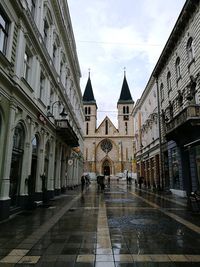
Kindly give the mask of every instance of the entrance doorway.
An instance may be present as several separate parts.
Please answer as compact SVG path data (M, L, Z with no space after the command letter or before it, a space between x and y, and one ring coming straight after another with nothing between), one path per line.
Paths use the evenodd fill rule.
M32 157L31 170L31 174L29 180L30 178L29 182L28 187L28 192L29 196L33 196L35 193L36 181L37 169L38 153L38 138L36 135L32 141Z
M107 176L109 176L111 173L111 169L110 162L107 160L105 160L102 165L102 173Z
M104 175L109 176L110 174L110 167L108 166L104 166Z
M10 185L9 196L11 200L11 206L14 207L18 206L19 204L18 198L20 193L21 172L22 167L23 155L24 149L23 151L24 145L24 140L25 136L24 129L21 123L20 123L16 126L13 138L13 146L12 157L10 175Z

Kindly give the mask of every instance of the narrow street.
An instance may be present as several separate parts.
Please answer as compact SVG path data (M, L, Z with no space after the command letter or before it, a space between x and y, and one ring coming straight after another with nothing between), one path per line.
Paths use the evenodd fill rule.
M106 186L105 193L97 192L96 182L92 182L89 188L81 195L80 189L67 191L65 195L51 200L48 207L39 207L32 211L25 211L0 224L0 267L28 266L43 267L75 267L94 266L98 267L159 266L165 267L180 266L200 266L200 214L187 211L186 200L182 198L176 198L171 195L160 196L153 193L138 189L133 185L126 185L125 181L116 181L111 181L110 187Z

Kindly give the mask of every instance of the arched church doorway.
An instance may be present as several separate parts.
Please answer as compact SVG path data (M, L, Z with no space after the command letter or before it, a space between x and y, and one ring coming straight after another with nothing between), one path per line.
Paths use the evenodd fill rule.
M20 122L15 128L13 139L13 145L12 156L10 174L10 185L9 196L11 200L11 206L14 207L19 205L18 200L20 189L21 174L22 168L23 155L24 151L24 147L25 133L23 125Z
M111 169L110 162L107 160L105 160L102 165L102 173L107 176L109 176L111 173Z

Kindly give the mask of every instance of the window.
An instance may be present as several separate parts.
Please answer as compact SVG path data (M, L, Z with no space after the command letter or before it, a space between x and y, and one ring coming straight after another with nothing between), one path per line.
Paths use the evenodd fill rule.
M101 146L102 152L103 150L106 154L112 150L113 146L110 140L109 139L105 139L101 142Z
M43 38L45 46L47 47L48 36L49 26L47 21L45 18L44 23L44 37Z
M171 74L169 71L167 74L167 84L168 92L172 90L171 79Z
M57 48L55 43L53 46L53 63L55 66L56 62L56 56Z
M128 132L128 125L126 121L125 123L125 133L127 136Z
M105 124L105 133L107 136L108 132L108 121L106 119Z
M129 114L128 116L129 112L129 106L123 106L123 114L127 114L123 116L124 121L128 121L129 119Z
M90 124L86 123L86 135L88 135L89 131L89 125Z
M39 98L43 101L44 100L44 96L45 82L45 77L43 73L44 72L41 72L40 79L40 85Z
M191 64L189 63L193 62L194 58L194 52L193 43L193 39L194 38L190 37L187 43L187 49L188 63Z
M85 107L85 114L87 114L87 107Z
M4 55L6 54L7 42L8 36L9 22L5 15L3 13L1 9L0 10L0 50Z
M34 18L36 7L36 0L31 0L31 10L30 8L31 12L31 13L33 17Z
M161 83L160 88L160 96L162 102L164 99L164 88L163 83Z
M176 60L175 66L176 70L176 76L177 80L180 79L181 75L180 62L180 58L179 56Z
M86 154L85 159L87 162L88 158L88 148L86 148Z
M30 77L31 63L31 59L30 54L26 51L25 50L24 57L24 71L23 76L26 81L29 82Z
M88 114L91 114L91 107L88 107Z

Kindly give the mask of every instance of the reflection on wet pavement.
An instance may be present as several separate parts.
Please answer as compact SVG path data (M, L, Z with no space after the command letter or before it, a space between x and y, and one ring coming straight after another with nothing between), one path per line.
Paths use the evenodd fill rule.
M109 189L102 193L97 192L95 183L83 194L75 192L53 200L51 207L44 209L37 209L31 212L25 212L18 215L6 222L0 224L0 267L28 266L45 267L75 267L94 266L98 267L147 266L161 266L165 267L174 266L200 266L200 231L199 214L193 214L187 210L185 199L176 199L171 196L164 197L144 190L135 189L134 185L128 187L122 183L118 184L113 181Z

